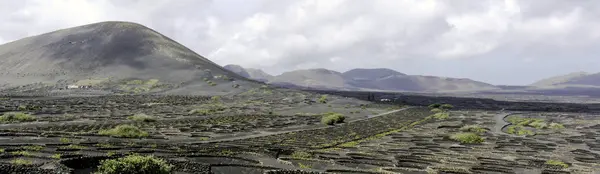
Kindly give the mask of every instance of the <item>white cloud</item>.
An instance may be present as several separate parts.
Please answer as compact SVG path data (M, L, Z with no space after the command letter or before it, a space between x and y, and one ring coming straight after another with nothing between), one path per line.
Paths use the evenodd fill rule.
M219 64L239 64L246 67L263 68L268 72L275 73L298 68L329 68L337 70L345 70L359 66L383 67L423 74L437 73L462 75L464 71L450 70L432 70L428 64L418 64L418 62L433 62L437 59L445 59L449 62L463 62L463 66L485 66L481 61L464 61L469 60L488 60L492 62L511 59L531 61L552 60L557 64L562 60L573 59L569 54L586 55L595 55L594 48L599 47L600 29L600 2L594 1L581 2L556 0L529 0L525 1L509 0L500 1L458 0L454 1L432 0L375 0L371 1L355 0L216 0L212 1L182 0L177 1L161 0L28 0L18 1L0 0L0 12L7 15L0 16L0 42L5 42L62 28L109 20L130 21L146 25L178 41ZM487 73L481 72L467 77L478 77ZM510 65L495 65L510 68ZM527 72L526 68L519 72Z

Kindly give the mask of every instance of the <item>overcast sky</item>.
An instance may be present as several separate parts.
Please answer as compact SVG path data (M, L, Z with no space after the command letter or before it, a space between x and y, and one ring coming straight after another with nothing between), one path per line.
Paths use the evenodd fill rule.
M271 74L297 69L316 68L326 68L342 72L354 68L390 68L408 74L430 75L467 78L495 84L524 85L546 77L580 71L595 73L600 71L600 1L594 0L365 0L110 0L0 0L0 43L6 42L63 28L110 20L131 21L145 25L168 36L221 65L236 64L246 67L260 68Z

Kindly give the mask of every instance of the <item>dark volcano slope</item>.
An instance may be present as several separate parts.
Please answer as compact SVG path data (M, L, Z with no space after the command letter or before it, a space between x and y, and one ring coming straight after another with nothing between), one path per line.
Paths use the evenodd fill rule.
M126 22L103 22L60 30L11 42L0 46L0 89L33 84L43 84L47 86L55 86L73 83L105 83L112 82L114 86L132 79L148 80L153 79L152 85L157 86L155 81L178 93L190 90L196 91L200 89L204 91L226 91L225 87L237 83L257 85L244 77L229 71L192 51L184 46L161 34L149 28L138 24ZM225 77L220 81L214 77L220 78Z

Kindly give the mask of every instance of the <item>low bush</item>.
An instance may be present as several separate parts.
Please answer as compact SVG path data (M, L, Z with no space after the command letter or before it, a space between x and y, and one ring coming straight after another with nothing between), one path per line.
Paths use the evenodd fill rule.
M37 119L34 116L20 112L8 112L10 113L6 113L1 116L0 117L0 122L3 123L12 123L25 122L29 122L34 121Z
M450 139L466 144L476 144L484 142L484 139L478 135L474 133L458 133L451 136L450 135Z
M52 154L54 155L50 156L51 158L56 159L61 159L61 156L63 155L59 154Z
M27 151L14 151L9 153L12 155L19 156L32 156L33 154L31 152Z
M550 129L563 129L565 128L564 125L563 125L559 123L550 123L549 126Z
M129 116L128 119L131 120L141 122L155 122L157 119L155 117L151 116L141 113L137 114L136 114L132 116Z
M468 125L461 127L460 130L466 132L481 133L485 133L487 130L478 125Z
M29 165L33 164L33 162L29 160L18 158L19 159L15 159L9 162L12 164L17 165Z
M550 160L546 161L546 163L547 165L558 166L562 168L568 168L569 166L569 165L561 161L555 160Z
M142 130L137 127L130 125L120 125L112 129L99 131L100 136L101 135L117 137L136 138L148 137L148 133Z
M319 103L327 103L328 102L327 95L322 95L318 100Z
M122 158L105 160L101 161L100 165L95 173L96 174L132 174L136 173L157 174L170 174L173 166L167 163L165 160L156 158L152 156L130 155Z
M24 150L33 151L39 151L45 148L42 146L37 145L33 145L31 146L24 146L23 148Z
M435 118L439 120L448 119L450 114L447 112L440 112L436 113L432 116Z
M328 112L330 113L324 113L321 122L324 124L328 125L332 125L338 123L343 123L345 119L345 116L339 113Z

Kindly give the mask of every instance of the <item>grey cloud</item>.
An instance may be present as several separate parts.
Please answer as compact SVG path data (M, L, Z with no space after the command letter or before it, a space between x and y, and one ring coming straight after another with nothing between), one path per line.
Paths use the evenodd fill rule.
M54 1L34 0L12 1L0 1L0 12L7 15L0 16L0 42L5 42L62 28L109 20L130 21L146 25L178 41L219 64L237 64L248 67L259 68L275 74L299 68L328 68L341 71L359 67L381 67L395 69L404 73L464 77L499 84L527 84L540 78L575 71L598 71L594 65L600 36L600 2L592 0L578 1L548 0L462 0L450 1L418 0L329 0L325 1L317 0L177 0L122 0Z

